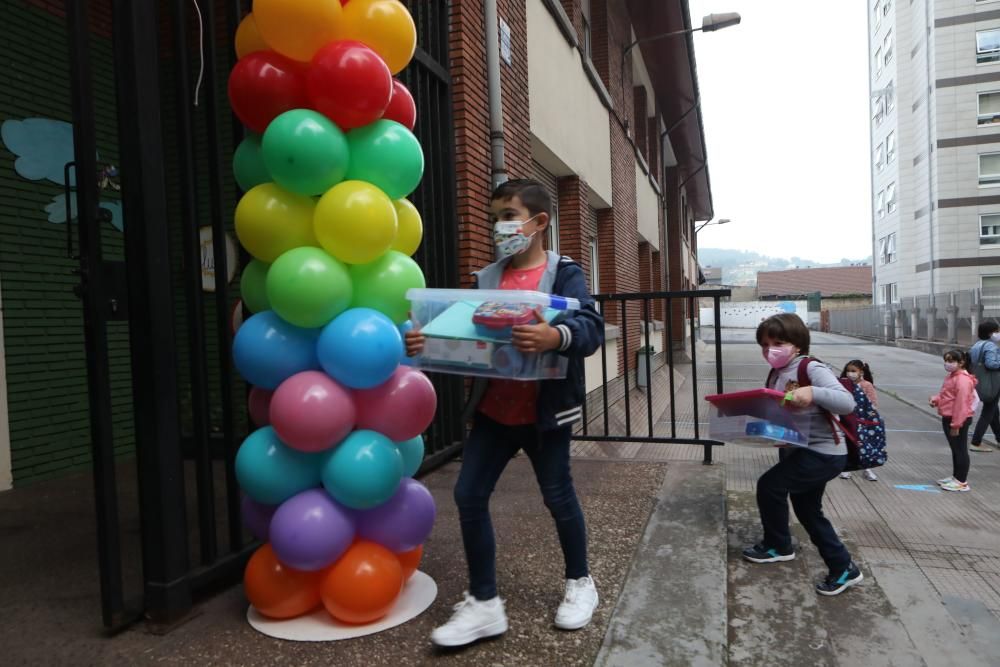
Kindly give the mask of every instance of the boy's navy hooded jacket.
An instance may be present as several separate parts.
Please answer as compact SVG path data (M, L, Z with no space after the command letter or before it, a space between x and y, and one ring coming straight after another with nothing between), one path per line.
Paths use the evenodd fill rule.
M566 379L541 381L537 406L538 428L543 431L570 425L582 418L582 408L585 398L584 359L598 350L604 341L604 321L596 309L594 300L589 291L585 275L581 267L571 259L549 251L547 266L538 286L539 292L578 299L582 306L556 325L563 340L558 352L569 358ZM476 287L482 289L499 289L502 275L511 258L506 258L475 273ZM474 382L465 415L467 421L471 419L488 386L488 380L478 377Z

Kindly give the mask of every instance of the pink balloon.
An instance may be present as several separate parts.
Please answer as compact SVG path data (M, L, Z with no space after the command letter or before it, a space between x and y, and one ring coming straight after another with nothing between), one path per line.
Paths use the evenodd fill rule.
M356 412L353 398L349 392L324 373L319 371L304 371L290 377L275 390L270 409L271 424L279 438L290 447L305 452L317 452L329 449L340 443L354 429Z
M430 380L422 373L412 368L400 366L386 383L372 389L355 391L354 395L357 408L357 428L375 431L384 435L395 442L401 442L415 437L423 433L433 420L436 409L436 393Z
M249 392L248 399L248 408L251 421L258 427L263 427L270 424L269 410L272 398L274 392L257 387L252 387Z

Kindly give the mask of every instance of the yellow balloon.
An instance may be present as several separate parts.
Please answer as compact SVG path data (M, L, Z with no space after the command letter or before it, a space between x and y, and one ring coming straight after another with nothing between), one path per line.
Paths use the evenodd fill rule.
M421 242L423 234L422 220L419 211L408 199L399 199L394 201L398 222L398 230L396 238L390 249L398 251L408 256L412 256L418 248Z
M235 37L235 48L238 58L257 51L269 50L270 47L265 43L258 30L253 14L251 13L246 16L241 22L237 30Z
M416 26L407 8L397 0L351 0L343 9L342 19L338 28L338 38L359 41L367 45L382 57L394 75L403 70L413 57L416 46Z
M320 48L337 38L337 25L341 21L342 9L340 0L253 0L253 13L257 27L265 42L276 51L292 59L308 63Z
M238 238L249 253L262 262L270 263L289 250L304 246L318 246L313 229L313 219L316 205L312 198L285 191L273 183L264 183L253 188L240 199L235 212L235 227Z
M373 261L390 249L397 234L397 213L392 201L377 187L363 181L343 181L326 192L317 204L314 219L315 234L321 246L336 259L349 264L363 264Z

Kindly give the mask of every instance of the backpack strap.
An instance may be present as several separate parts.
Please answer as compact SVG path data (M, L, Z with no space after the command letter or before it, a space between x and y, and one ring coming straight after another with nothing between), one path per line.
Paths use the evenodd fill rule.
M818 359L807 356L800 360L797 370L797 376L799 387L812 386L808 376L808 367L811 362L822 363ZM834 438L835 443L840 444L840 439L839 431L843 431L843 427L837 419L829 411L821 409L825 415L830 425ZM846 438L846 431L844 431L845 435Z

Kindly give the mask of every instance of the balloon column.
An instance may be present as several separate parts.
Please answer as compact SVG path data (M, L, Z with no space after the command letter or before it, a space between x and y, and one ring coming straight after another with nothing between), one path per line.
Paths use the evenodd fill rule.
M244 576L247 596L260 613L273 618L293 618L323 605L337 621L362 625L386 615L418 564L436 513L430 492L412 478L424 457L421 435L433 418L437 399L428 378L405 364L401 331L408 313L407 289L425 286L422 271L410 257L421 243L422 225L418 211L406 198L418 186L424 167L423 152L413 133L416 109L407 88L392 77L405 67L415 51L416 27L406 8L395 0L257 0L235 36L239 59L229 78L229 96L234 112L250 131L234 154L235 177L244 194L235 211L236 235L253 258L241 276L244 305L254 313L239 329L232 344L235 366L252 387L249 411L258 428L242 443L234 467L244 493L244 523L266 544L251 557Z

